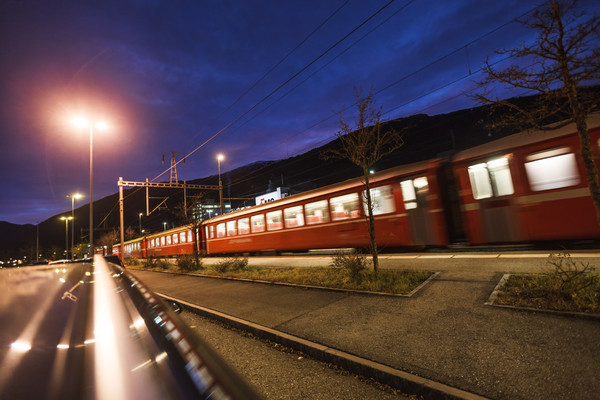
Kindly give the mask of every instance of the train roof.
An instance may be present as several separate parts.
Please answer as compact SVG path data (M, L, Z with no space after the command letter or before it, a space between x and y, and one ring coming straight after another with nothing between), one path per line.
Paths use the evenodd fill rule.
M349 189L363 184L363 177L352 178L338 183L325 186L289 196L274 201L232 212L203 221L203 224L218 222L222 220L226 220L234 216L241 216L250 213L258 212L278 206L321 196L333 191L339 191ZM441 159L431 159L423 161L399 166L384 170L371 175L370 184L376 184L396 176L402 175L406 176L418 173L430 168L438 166L442 161Z
M543 141L576 133L576 128L575 123L569 123L568 125L554 130L547 130L543 129L537 130L527 130L462 151L457 153L453 158L454 161L462 161L516 148ZM600 127L600 113L593 113L587 120L588 130L595 129ZM561 123L556 123L555 126ZM548 125L549 128L553 125Z

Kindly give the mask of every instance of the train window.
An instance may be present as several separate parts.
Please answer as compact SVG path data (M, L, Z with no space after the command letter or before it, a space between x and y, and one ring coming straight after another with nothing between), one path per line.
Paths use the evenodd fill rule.
M395 208L394 201L392 193L392 187L389 185L370 189L371 198L373 207L373 215L376 215L394 212ZM366 191L363 191L363 201L365 214L369 213L368 212L367 208Z
M238 220L238 232L240 235L247 234L250 232L250 222L249 218L243 218Z
M284 209L284 213L285 227L289 227L304 226L304 218L302 206L295 206L288 208Z
M251 226L252 232L264 232L265 230L265 219L263 214L258 214L260 215L255 215L251 217Z
M179 236L180 236L179 240L181 243L185 243L186 241L186 236L185 232L180 232Z
M352 193L350 194L344 195L332 198L330 199L332 220L341 220L350 218L354 218L359 216L359 199L357 193Z
M192 232L193 231L189 230L187 232L187 240L188 242L192 242L193 241L192 238Z
M480 199L513 194L514 190L507 157L501 157L490 161L469 166L468 171L474 198Z
M419 203L422 207L425 203L422 198L428 193L428 181L427 177L417 177L419 178L411 179L400 182L404 204L406 210L415 209L419 207Z
M283 228L282 217L282 211L280 210L270 212L266 213L267 223L267 229L270 230L276 230L281 229Z
M167 235L169 236L166 236L166 243L167 245L171 245L171 235Z
M526 159L525 166L528 179L532 190L537 191L556 189L576 185L581 181L578 174L575 155L569 152L565 154L564 150L571 151L567 148L562 149L556 149L530 155Z
M227 224L227 236L233 236L237 235L237 230L236 221L234 220L230 221L227 221L226 226Z
M214 225L209 225L207 229L208 229L208 237L212 239L213 237L214 239ZM190 233L191 235L191 231L187 231Z
M161 246L165 246L165 237L163 236L161 237L160 238Z
M225 223L219 223L216 228L217 238L225 237L226 235L226 228Z
M329 221L327 208L328 208L327 200L323 200L315 202L305 204L306 221L307 225L327 222Z
M173 239L173 244L178 244L179 240L178 241L179 237L177 233L174 233L173 236L172 241Z

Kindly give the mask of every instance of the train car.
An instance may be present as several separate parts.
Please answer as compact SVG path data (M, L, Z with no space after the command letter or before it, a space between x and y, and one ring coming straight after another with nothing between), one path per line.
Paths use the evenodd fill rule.
M466 235L471 244L527 242L585 239L600 239L600 230L587 182L583 163L580 153L580 143L574 123L554 131L528 131L516 134L457 153L452 160L458 184ZM600 115L595 115L587 121L592 143L593 156L598 167L600 139Z
M116 244L112 246L112 254L119 256L119 258L127 257L131 257L146 258L145 237L140 237L124 242L123 245L123 251L121 248L121 244Z
M370 245L365 214L364 185L360 177L260 205L219 216L203 222L203 245L207 254L242 253L340 248L362 248ZM371 193L374 203L375 228L377 233L377 242L380 247L427 245L443 246L448 244L446 222L438 178L438 173L443 160L435 159L386 170L371 176Z
M150 234L146 236L146 252L147 256L163 257L174 256L184 254L193 254L193 243L197 235L195 235L190 224L172 229Z

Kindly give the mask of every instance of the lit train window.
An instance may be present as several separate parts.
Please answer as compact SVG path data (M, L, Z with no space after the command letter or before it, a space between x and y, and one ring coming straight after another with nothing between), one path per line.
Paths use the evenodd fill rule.
M323 200L315 202L305 204L306 222L308 225L322 223L329 221L327 208L328 208L327 200Z
M225 237L226 233L226 230L225 223L219 223L218 225L217 223L216 233L217 231L217 236L218 238Z
M331 197L330 201L332 220L341 220L345 219L358 217L360 216L359 209L359 199L357 193L352 193L350 194L344 195L332 198Z
M179 240L181 243L185 243L186 241L186 237L185 232L180 232L179 236L180 236Z
M174 244L178 244L179 240L178 240L179 238L177 233L174 233L172 237L173 243Z
M227 229L227 236L233 236L237 235L237 229L236 222L234 219L233 221L229 221L226 223Z
M155 240L153 239L151 239L150 243L150 247L154 248L155 246Z
M479 199L508 195L513 194L514 190L507 157L502 157L483 163L474 164L468 167L468 171L474 198Z
M193 231L189 230L187 232L187 240L188 242L192 242L193 241L192 238L192 232Z
M210 225L208 228L209 232L208 236L210 237L208 238L214 238L214 225ZM190 234L191 236L191 231L188 231Z
M266 213L267 225L267 229L270 230L276 230L281 229L283 228L282 217L282 211L280 210L270 212Z
M171 245L171 235L167 235L169 236L166 236L166 243L167 245Z
M238 232L240 235L247 234L250 232L250 219L248 218L243 218L238 220Z
M288 208L284 209L284 213L285 227L289 227L304 226L304 218L302 206L295 206Z
M373 206L373 215L377 215L394 212L395 208L394 201L392 193L392 187L389 185L370 189L371 198ZM363 201L365 214L368 214L366 194L366 191L363 191Z
M165 237L163 236L160 238L161 246L165 246Z
M265 221L263 213L258 215L255 215L251 217L251 228L252 232L264 232L265 230Z
M569 152L568 148L555 149L539 153L532 154L526 157L525 167L530 186L533 191L538 191L556 189L576 185L580 182L579 174L577 168L575 154Z
M428 181L427 177L417 177L419 178L411 179L400 182L404 204L406 210L414 209L418 208L419 204L417 200L417 195L426 195L428 191ZM421 201L421 207L423 204Z

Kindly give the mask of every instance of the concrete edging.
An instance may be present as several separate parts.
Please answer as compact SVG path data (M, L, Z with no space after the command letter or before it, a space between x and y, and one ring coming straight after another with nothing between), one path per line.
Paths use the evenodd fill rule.
M211 309L197 305L157 292L162 298L178 302L199 315L222 322L235 328L251 333L260 338L275 342L308 355L318 360L340 366L345 370L383 383L407 393L420 395L427 399L485 400L488 398L453 387L425 378L333 348L326 346L283 332Z
M168 271L149 271L142 268L130 268L133 270L162 273L177 275L184 275L194 277L217 279L262 284L277 286L293 287L302 289L321 290L342 293L347 293L367 295L394 297L411 297L417 293L440 274L440 271L433 272L431 276L424 281L410 292L406 294L399 294L383 292L378 292L362 290L337 288L321 286L297 284L284 282L271 281L248 279L244 278L228 277L209 275L197 273L174 272Z

